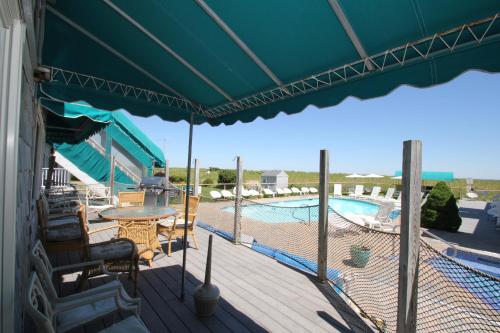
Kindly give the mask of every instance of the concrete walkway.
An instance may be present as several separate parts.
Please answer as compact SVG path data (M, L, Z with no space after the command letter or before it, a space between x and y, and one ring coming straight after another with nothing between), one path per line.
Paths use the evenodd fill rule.
M459 203L460 214L462 218L462 224L457 233L431 229L429 231L449 242L459 246L481 251L486 251L500 254L500 230L496 230L495 221L491 220L487 213L489 206L487 202L483 201L470 201L460 200Z

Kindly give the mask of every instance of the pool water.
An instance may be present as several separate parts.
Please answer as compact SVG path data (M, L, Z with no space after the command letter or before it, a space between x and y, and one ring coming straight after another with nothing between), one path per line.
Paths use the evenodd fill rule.
M318 221L319 209L319 199L305 199L273 202L265 204L252 204L242 206L242 216L248 218L258 220L267 223L306 223ZM373 203L351 199L329 198L329 204L330 208L343 215L349 213L359 215L365 215L374 216L377 214L379 206ZM222 209L228 212L234 212L233 206Z

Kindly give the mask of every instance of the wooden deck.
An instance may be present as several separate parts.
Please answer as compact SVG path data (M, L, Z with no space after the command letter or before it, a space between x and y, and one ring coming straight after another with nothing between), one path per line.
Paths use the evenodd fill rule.
M173 245L173 253L171 257L161 254L156 255L152 269L142 263L139 278L139 296L142 297L141 316L151 332L344 332L361 332L372 331L349 306L328 287L317 283L314 278L285 266L272 259L243 246L236 246L222 238L214 235L214 242L212 272L212 282L220 288L221 298L216 314L212 318L200 319L195 315L192 293L193 289L203 281L209 232L198 227L197 233L201 249L188 249L186 283L187 296L185 302L179 301L182 258L182 246L180 241ZM111 323L114 318L108 318L88 326L78 332L95 332ZM59 265L74 261L76 254L57 255L54 259ZM112 233L100 233L94 237L94 242L103 241L112 237ZM72 291L72 283L62 283L60 293L65 294ZM102 277L91 280L91 286L104 282ZM65 276L65 282L73 280L75 276ZM123 279L128 288L131 285L128 280Z

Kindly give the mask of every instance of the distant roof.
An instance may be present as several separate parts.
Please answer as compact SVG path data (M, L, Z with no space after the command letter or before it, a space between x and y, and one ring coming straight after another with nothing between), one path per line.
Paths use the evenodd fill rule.
M423 171L422 174L422 180L426 180L447 181L453 181L454 179L454 173L452 172L445 172L427 171ZM395 177L402 176L402 171L396 171L395 173Z
M281 170L267 170L262 172L261 176L276 176L281 175L288 176L285 171Z

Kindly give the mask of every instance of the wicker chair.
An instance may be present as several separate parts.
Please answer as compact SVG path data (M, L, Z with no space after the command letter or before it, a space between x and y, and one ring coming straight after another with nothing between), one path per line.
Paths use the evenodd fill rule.
M47 295L47 288L40 280L36 272L33 272L30 278L25 302L26 310L35 323L38 332L48 333L63 332L79 327L107 315L120 311L130 311L134 314L121 321L100 332L110 332L114 331L125 332L148 332L146 327L138 315L140 307L140 299L129 298L122 289L112 288L97 288L81 293L62 298L53 298Z
M139 266L138 262L139 258L137 245L131 240L126 238L117 238L102 242L96 243L90 243L89 236L96 233L117 228L120 232L120 234L127 235L128 231L121 225L114 225L92 230L89 229L88 220L85 207L79 212L79 216L83 229L83 236L85 244L84 256L84 260L91 261L102 260L107 271L110 272L123 272L129 274L129 278L134 281L134 295L137 295L138 279ZM86 285L88 278L101 275L101 271L94 268L89 268L83 271L82 277L80 283L80 290Z
M119 192L118 196L119 200L119 206L122 207L139 206L143 206L144 204L145 192L143 191L139 191L141 192Z
M158 233L166 237L169 243L168 248L167 255L170 256L171 254L171 240L175 238L184 238L185 212L184 206L179 212L178 216L173 219L166 219L158 221L157 229ZM187 235L191 235L193 239L196 249L198 249L198 245L195 233L195 229L197 213L198 208L199 204L200 198L196 196L189 196L189 203Z
M40 238L45 248L50 252L82 251L84 244L82 225L79 220L75 221L73 217L62 217L58 219L49 219L43 199L39 199L36 204L37 204L38 219Z

